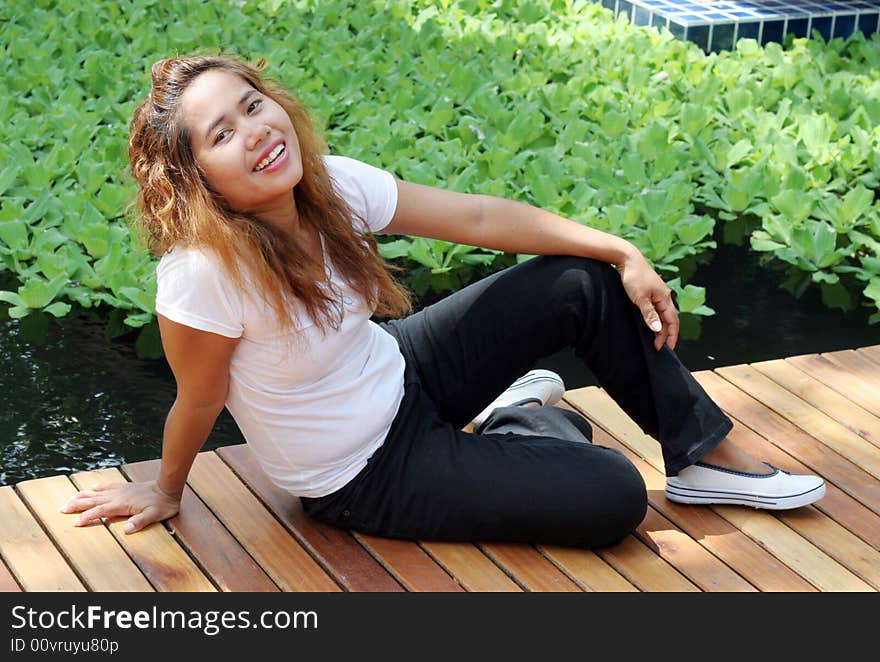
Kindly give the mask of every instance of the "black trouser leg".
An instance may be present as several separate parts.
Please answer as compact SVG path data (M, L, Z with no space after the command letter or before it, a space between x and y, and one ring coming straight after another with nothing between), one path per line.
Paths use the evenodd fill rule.
M669 348L653 349L654 334L646 326L637 307L628 299L616 270L608 264L588 259L569 257L539 257L490 276L405 319L389 322L387 328L397 337L408 362L415 366L423 387L436 404L441 416L458 428L467 423L513 381L541 359L571 346L614 400L648 434L660 441L668 475L674 475L710 450L729 433L732 425Z

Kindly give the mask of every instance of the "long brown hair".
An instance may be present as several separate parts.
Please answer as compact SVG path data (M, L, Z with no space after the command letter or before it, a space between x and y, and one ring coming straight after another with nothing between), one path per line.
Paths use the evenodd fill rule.
M136 107L130 127L129 156L131 171L138 185L137 206L140 212L136 220L141 238L153 253L162 255L178 243L213 251L235 284L244 290L245 270L278 317L282 329L292 324L287 302L292 294L322 331L341 324L341 308L319 258L311 255L285 232L249 214L233 211L209 186L191 151L190 137L178 113L182 94L198 75L214 68L236 73L259 92L280 104L290 117L300 145L303 175L294 190L299 220L315 229L322 237L333 267L379 316L396 316L411 311L410 294L388 273L390 268L378 254L375 240L354 228L352 210L333 188L321 155L327 153L326 144L316 129L306 108L278 82L263 75L264 59L250 65L233 58L216 56L161 59L152 66L150 94Z

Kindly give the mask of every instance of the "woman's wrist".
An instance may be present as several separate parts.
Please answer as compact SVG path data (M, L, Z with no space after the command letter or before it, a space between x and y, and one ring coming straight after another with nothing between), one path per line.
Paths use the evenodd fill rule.
M644 260L645 258L637 247L632 243L626 240L621 239L621 244L618 251L620 256L614 263L616 266L621 267L635 260Z
M163 496L179 501L181 500L184 487L183 485L178 488L170 488L166 486L163 486L161 477L154 483L154 489Z

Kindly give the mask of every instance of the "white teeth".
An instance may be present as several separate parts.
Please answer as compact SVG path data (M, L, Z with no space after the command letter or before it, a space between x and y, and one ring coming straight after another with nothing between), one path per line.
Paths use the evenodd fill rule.
M279 144L271 151L269 155L258 164L254 169L255 173L256 172L260 171L272 163L284 150L284 144Z

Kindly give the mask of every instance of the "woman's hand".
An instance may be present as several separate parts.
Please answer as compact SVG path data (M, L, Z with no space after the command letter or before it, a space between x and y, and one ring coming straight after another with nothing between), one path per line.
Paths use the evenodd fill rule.
M654 346L657 351L666 343L670 349L674 349L677 342L679 330L679 318L671 295L671 291L638 250L632 250L617 268L622 279L623 285L631 301L639 308L646 323L656 333Z
M73 524L77 526L84 526L101 517L130 516L124 527L125 533L132 533L141 529L152 523L172 517L179 511L180 498L164 493L154 481L137 483L108 483L96 485L91 489L81 491L72 497L61 509L63 513L82 513Z

